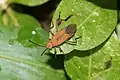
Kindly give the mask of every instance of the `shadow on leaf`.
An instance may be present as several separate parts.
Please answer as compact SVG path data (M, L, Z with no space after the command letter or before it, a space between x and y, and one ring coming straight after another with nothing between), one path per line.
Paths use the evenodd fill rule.
M50 53L46 55L50 56L50 58L47 62L47 64L51 66L52 68L57 69L64 69L64 55L56 55L56 59L55 56L55 55Z
M101 49L107 42L110 38L111 36L110 34L109 38L98 46L89 50L84 51L76 50L73 51L68 54L65 59L66 61L70 59L75 56L82 57L90 56L91 55L95 53Z
M93 3L94 3L94 4L103 8L110 9L117 10L117 0L86 0Z

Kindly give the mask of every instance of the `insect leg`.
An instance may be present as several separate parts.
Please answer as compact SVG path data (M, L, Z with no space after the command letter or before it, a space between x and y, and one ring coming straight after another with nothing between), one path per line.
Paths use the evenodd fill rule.
M64 55L64 51L60 48L62 47L58 47L60 52L62 52Z
M52 23L51 21L52 25L49 29L52 29L54 27L53 20Z
M75 42L77 43L77 40L83 37L81 36L75 38Z
M41 45L34 42L30 40L29 39L30 42L38 46L45 47L47 47L42 45ZM42 52L41 57L43 55L48 48L47 48Z
M54 48L55 60L57 58L56 54L57 52L55 46Z
M50 30L49 32L52 34L53 37L54 33Z
M49 29L51 29L55 26L54 25L52 21L52 25ZM48 31L53 35L55 34L50 30Z
M73 45L77 45L77 43L72 41L66 41L67 44Z
M56 21L56 32L58 32L58 26L63 22L61 21L66 21L73 15L70 15L64 19L61 19L60 16L61 12L59 12L59 16L57 20Z
M68 15L70 16L66 17L67 18L62 20L66 21L74 15Z
M82 38L82 36L80 36L76 38L75 37L75 41L66 41L67 44L76 45L77 44L77 40L80 38Z
M56 21L56 26L58 26L63 22L61 21L66 21L72 16L74 15L70 15L64 19L61 19L60 16L61 12L59 12L59 16L57 20Z

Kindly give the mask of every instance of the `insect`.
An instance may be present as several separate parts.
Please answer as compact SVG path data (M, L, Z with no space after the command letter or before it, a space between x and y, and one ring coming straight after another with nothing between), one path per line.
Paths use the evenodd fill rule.
M48 49L50 49L58 47L61 52L64 52L62 50L59 46L61 45L68 40L75 34L77 26L76 24L70 24L64 28L58 31L58 26L61 24L62 20L67 21L67 18L68 20L71 16L72 15L69 16L65 19L60 19L60 14L59 17L56 21L56 34L53 34L51 31L52 37L48 42L46 46L45 45L46 48L41 55L43 55L44 52ZM39 45L37 46L42 46L38 44L37 44L34 42L30 40L28 40L34 44ZM55 53L56 55L56 52Z

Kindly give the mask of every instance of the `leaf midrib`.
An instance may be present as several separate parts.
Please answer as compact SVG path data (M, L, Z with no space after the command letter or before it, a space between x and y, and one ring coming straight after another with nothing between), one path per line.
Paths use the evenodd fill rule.
M93 9L93 11L89 14L87 18L85 18L81 24L80 24L78 28L80 28L80 26L82 26L92 15L98 8L99 10L99 7L95 7L97 8Z
M19 62L21 62L25 64L27 64L34 67L41 67L41 65L35 62L33 62L22 60L19 58L13 58L8 56L2 55L0 55L0 59L1 58L8 60ZM43 65L43 67L44 67L44 66Z

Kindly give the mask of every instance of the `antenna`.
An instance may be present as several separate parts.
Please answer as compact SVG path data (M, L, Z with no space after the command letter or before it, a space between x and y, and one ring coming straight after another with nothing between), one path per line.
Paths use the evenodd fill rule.
M38 46L45 47L47 47L42 45L41 45L34 42L30 40L29 39L30 42ZM42 52L41 57L44 53L48 48L47 48Z
M34 42L30 40L29 39L30 42L38 46L45 47L47 47L42 45L41 45Z
M43 55L48 48L47 48L42 52L41 57Z

